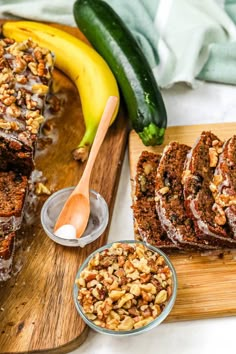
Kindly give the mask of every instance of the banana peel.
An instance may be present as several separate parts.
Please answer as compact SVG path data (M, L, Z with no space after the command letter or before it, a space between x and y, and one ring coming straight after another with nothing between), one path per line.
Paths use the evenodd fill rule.
M77 88L79 93L82 106L82 111L86 129L83 137L77 147L73 152L73 157L77 160L86 160L88 156L91 145L93 142L97 129L99 123L107 101L110 96L118 96L118 102L117 108L112 118L111 125L115 119L119 108L119 89L115 78L107 63L93 48L76 37L62 30L55 27L37 22L27 21L5 22L2 26L2 32L5 37L11 38L17 41L23 41L30 38L34 41L41 47L45 47L55 54L55 66L69 77L73 81Z

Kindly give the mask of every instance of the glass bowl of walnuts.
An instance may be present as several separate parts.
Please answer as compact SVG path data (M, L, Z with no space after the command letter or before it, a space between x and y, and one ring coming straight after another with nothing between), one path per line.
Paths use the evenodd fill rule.
M88 326L100 333L117 336L127 336L145 332L159 325L169 314L175 302L177 291L177 279L175 270L171 262L165 253L158 249L148 244L142 242L129 240L110 243L98 249L87 258L80 268L76 276L74 287L74 301L79 314Z

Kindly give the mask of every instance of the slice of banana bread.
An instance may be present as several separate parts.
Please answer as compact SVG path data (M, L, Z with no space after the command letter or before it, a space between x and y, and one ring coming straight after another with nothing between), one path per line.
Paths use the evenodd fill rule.
M216 240L219 245L231 247L235 247L236 243L228 229L222 223L218 218L218 214L214 206L215 200L210 187L218 161L219 155L222 151L223 142L216 136L210 132L202 132L202 134L188 154L185 163L182 180L183 186L186 210L189 217L193 220L197 236L206 239L206 235L209 240Z
M224 226L228 225L233 235L234 239L236 239L236 134L233 137L225 142L222 153L220 154L218 164L215 171L212 183L210 184L210 188L213 194L215 201L213 207L215 214L215 222L220 225Z
M161 224L158 218L155 206L155 186L156 170L162 155L144 151L143 151L138 160L136 171L135 184L134 199L132 207L134 219L135 235L136 239L139 239L159 248L178 248L167 236L166 232L162 228Z
M186 213L183 194L183 190L181 182L183 169L186 157L190 150L189 146L175 142L173 142L166 146L165 148L157 170L156 181L156 209L163 228L165 229L169 238L175 243L186 249L215 249L216 245L203 238L198 238L195 232L193 221Z

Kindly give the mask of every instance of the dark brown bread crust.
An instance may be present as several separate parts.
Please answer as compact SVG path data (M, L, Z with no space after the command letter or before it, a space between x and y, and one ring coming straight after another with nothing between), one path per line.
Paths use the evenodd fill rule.
M236 134L232 138L225 142L222 153L220 155L218 164L215 171L213 180L210 186L212 192L215 200L215 203L213 207L216 214L216 221L220 222L223 225L228 224L233 235L234 239L236 239Z
M166 233L163 229L157 215L155 205L155 186L156 170L162 155L144 151L143 151L139 158L137 165L135 183L135 192L133 206L132 206L135 225L135 237L155 246L159 248L177 248L170 239L169 241Z
M186 159L182 180L184 193L186 211L194 222L195 231L197 236L206 239L206 235L209 240L216 240L219 245L232 247L235 242L225 227L216 222L216 214L214 210L214 198L210 186L218 160L219 155L221 152L223 143L215 135L210 132L203 132L189 153Z
M182 184L181 183L183 169L187 153L190 151L190 147L186 145L175 142L172 142L165 148L157 170L156 181L156 206L158 215L163 227L166 231L170 239L176 244L186 248L205 249L213 249L217 246L202 238L198 238L194 230L194 226L191 218L187 216L184 203Z

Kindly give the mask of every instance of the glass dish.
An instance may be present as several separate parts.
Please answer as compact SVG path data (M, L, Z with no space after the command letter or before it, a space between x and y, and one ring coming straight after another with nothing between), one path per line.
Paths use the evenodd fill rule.
M177 278L175 269L167 255L162 251L150 245L140 241L130 240L125 240L121 241L116 241L112 243L106 245L98 249L91 254L84 262L79 269L75 280L79 278L80 274L83 270L89 263L90 259L94 257L96 253L99 253L106 249L111 247L115 243L125 243L136 244L140 243L142 244L152 251L161 255L164 259L166 264L170 269L172 273L172 294L162 313L151 322L145 326L139 328L126 331L117 331L108 329L95 325L92 321L87 318L82 309L82 307L77 299L78 295L78 286L75 281L73 291L73 295L76 308L79 314L88 326L99 333L104 334L115 336L127 336L144 333L152 329L160 324L167 317L174 305L176 299L177 291Z
M67 187L69 188L62 189L52 194L47 200L44 204L41 211L41 222L45 232L52 240L59 244L64 246L79 247L83 247L97 239L105 230L107 226L109 218L109 212L107 204L103 197L98 193L93 190L90 190L90 201L91 211L89 219L88 224L84 233L80 238L76 239L69 239L60 237L55 235L53 231L55 223L58 217L61 210L67 199L72 192L75 187Z

